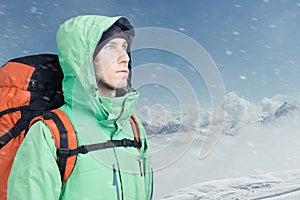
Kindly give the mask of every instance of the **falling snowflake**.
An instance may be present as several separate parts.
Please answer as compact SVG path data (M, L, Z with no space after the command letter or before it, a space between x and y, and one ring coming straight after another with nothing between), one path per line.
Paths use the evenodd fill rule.
M266 48L270 49L273 48L269 45L267 44L263 46Z
M226 53L226 55L232 55L234 53L232 51L228 50L224 53Z
M181 27L178 28L178 29L183 32L186 30L185 28Z
M30 12L34 14L37 13L37 7L33 6L32 6L30 10Z
M237 31L233 31L232 34L234 35L238 35L241 34Z
M247 77L243 75L241 75L238 77L242 80L247 80Z

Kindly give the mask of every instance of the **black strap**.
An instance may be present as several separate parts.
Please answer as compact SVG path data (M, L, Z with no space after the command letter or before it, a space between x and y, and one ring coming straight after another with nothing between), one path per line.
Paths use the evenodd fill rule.
M52 119L56 125L59 131L60 135L60 149L68 149L68 138L67 131L63 123L59 117L54 112L50 112L50 111L48 112L44 112L43 115L44 119L47 120ZM57 162L61 177L62 182L64 177L66 167L67 159L69 157L65 157L62 150L62 154L57 154L58 158L58 160Z
M23 130L25 130L28 126L30 122L30 120L23 119L23 116L22 116L13 127L0 137L0 149L4 146L11 140L16 137L20 135Z
M28 106L19 106L21 107L16 107L10 108L0 112L0 117L4 116L3 115L11 113L17 111L24 110L30 107Z
M123 140L108 140L108 141L103 143L99 143L88 145L83 145L75 149L71 150L67 148L61 148L57 149L57 153L58 157L63 157L65 158L73 156L79 154L79 153L84 154L85 154L91 151L103 150L103 149L119 147L128 147L141 148L142 145L141 142L139 142L135 140L125 139L121 139Z
M27 106L19 106L21 107L16 107L7 109L1 112L0 113L0 117L4 116L3 115L11 113L17 111L21 111L21 118L16 122L14 126L0 137L0 149L6 145L10 141L14 138L20 135L22 131L26 129L28 126L30 122L32 113L31 111L26 111L25 109L29 107Z

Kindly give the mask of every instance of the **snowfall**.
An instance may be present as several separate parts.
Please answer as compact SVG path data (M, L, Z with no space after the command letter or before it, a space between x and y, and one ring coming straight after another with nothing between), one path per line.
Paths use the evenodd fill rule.
M263 99L258 103L253 103L233 92L229 92L226 96L226 100L220 107L219 113L224 113L223 121L219 118L211 121L212 112L208 109L202 109L199 116L192 111L177 113L171 112L162 114L162 110L158 107L145 107L138 112L142 119L149 134L154 172L154 199L263 199L300 199L300 122L300 111L298 98L281 95ZM209 138L213 138L210 144L206 144ZM220 135L217 130L221 130ZM222 129L219 128L222 123Z
M300 199L300 96L277 95L263 98L257 102L253 102L233 91L227 93L225 101L213 112L209 106L201 106L182 111L169 111L162 105L145 106L135 113L142 121L149 137L154 173L154 200L189 199L217 200L279 199ZM117 1L71 1L57 1L18 1L18 3L0 3L0 13L3 32L0 48L2 54L0 58L1 63L16 55L45 51L45 47L54 50L53 35L60 21L76 14L89 13L125 13L135 20L140 26L159 26L172 28L181 25L176 29L195 37L195 41L202 41L216 60L225 79L232 79L241 70L255 75L263 72L259 77L268 78L274 71L274 86L269 90L277 90L279 86L284 85L280 91L284 92L285 87L294 86L289 90L298 92L299 79L296 72L299 48L299 1L243 1L233 0L223 4L218 1L198 1L201 9L196 5L193 11L190 3L178 4L161 1L139 4L135 0L133 4ZM181 10L192 10L178 18L174 18ZM247 63L243 68L233 68L237 63ZM162 56L155 57L151 62L157 63ZM238 79L247 80L247 75L240 75ZM262 56L266 59L256 66ZM273 64L278 62L279 66L273 70ZM278 76L282 70L286 76ZM155 14L156 13L163 12L162 16ZM170 66L176 64L173 59ZM160 7L158 2L164 2ZM225 57L221 56L225 50ZM247 71L247 67L254 71ZM255 83L250 86L256 88ZM196 78L193 83L197 85ZM104 5L99 7L99 2ZM197 26L192 22L197 21ZM214 117L217 112L218 117Z

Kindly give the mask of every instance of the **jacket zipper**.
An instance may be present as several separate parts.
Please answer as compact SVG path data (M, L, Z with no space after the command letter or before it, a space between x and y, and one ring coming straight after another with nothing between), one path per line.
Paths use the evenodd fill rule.
M140 173L141 177L143 176L142 163L141 155L138 155L137 158L137 160L139 164Z
M117 199L120 200L120 195L118 183L117 176L117 171L114 163L113 166L113 185L116 187Z

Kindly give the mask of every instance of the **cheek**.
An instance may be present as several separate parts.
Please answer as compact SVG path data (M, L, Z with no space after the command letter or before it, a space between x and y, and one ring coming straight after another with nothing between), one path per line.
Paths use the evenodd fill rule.
M95 64L97 68L103 71L105 71L108 67L109 69L109 67L112 63L112 59L110 59L106 56L101 56L101 57L96 60L95 59Z
M93 63L95 74L98 75L100 71L101 67L100 63L96 61L93 62Z
M97 79L101 79L103 80L107 78L111 78L113 70L113 65L114 61L111 57L111 56L100 54L98 54L94 60L93 65L94 63L94 69L96 76Z
M112 77L112 72L111 68L112 69L109 65L102 62L98 63L94 63L94 69L97 81L99 80L106 81L111 79Z

